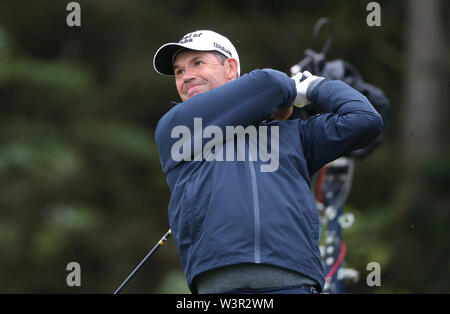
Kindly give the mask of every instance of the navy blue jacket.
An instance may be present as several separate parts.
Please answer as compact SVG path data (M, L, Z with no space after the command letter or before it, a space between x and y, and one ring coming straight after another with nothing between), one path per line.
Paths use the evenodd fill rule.
M286 108L292 104L296 96L295 82L283 73L269 69L254 71L217 88L197 95L186 101L175 106L160 119L156 129L155 136L163 171L172 194L168 211L169 221L189 287L195 293L193 280L196 275L213 268L240 263L265 263L296 271L315 280L323 287L324 276L319 249L319 219L315 200L310 188L310 177L324 165L350 151L366 145L378 135L382 127L382 118L363 95L340 81L322 80L312 89L308 89L308 99L319 106L324 113L306 120L266 121L276 108ZM279 142L278 165L275 171L261 172L261 165L269 163L259 158L246 157L244 161L230 160L207 160L196 142L205 145L213 136L194 139L194 118L201 118L201 131L210 126L223 131L223 142L234 140L234 157L237 153L235 137L226 139L226 126L254 126L259 133L260 127L266 126L269 145L273 136L278 136ZM173 152L183 150L174 144L182 142L191 147L191 160L174 158ZM180 132L174 132L176 125L191 130L191 138L182 137ZM250 141L245 141L247 150Z

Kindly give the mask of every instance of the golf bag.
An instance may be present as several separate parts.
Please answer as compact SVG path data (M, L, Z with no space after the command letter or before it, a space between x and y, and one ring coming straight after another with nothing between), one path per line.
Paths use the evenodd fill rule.
M382 142L384 134L382 131L379 136L368 145L360 149L352 151L346 155L324 166L318 173L315 194L320 220L322 245L320 247L323 265L326 275L323 293L346 293L345 280L350 279L357 283L360 274L355 270L345 267L345 256L347 249L342 234L342 230L351 227L355 217L350 213L344 213L343 209L346 199L350 192L354 168L354 158L362 159L368 155ZM332 38L331 32L321 52L307 49L305 58L291 68L291 76L299 72L308 71L314 75L336 80L340 80L362 93L367 98L382 117L386 127L387 118L390 106L389 100L381 89L364 81L359 72L348 62L341 59L330 61L325 61L325 55L331 45ZM298 118L304 120L321 113L317 106L311 104L302 108L295 107L291 119ZM313 39L316 40L319 30L323 25L328 24L332 30L332 25L326 18L322 18L316 23L313 33Z

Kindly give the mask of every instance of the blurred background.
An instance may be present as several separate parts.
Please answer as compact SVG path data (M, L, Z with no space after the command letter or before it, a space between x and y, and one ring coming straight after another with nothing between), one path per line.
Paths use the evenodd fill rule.
M158 121L171 106L169 101L179 101L173 78L157 75L152 66L153 55L163 43L179 40L185 33L200 29L212 29L230 38L239 52L243 74L257 68L269 67L289 73L289 68L303 58L305 49L311 48L313 24L321 17L328 17L334 25L334 42L327 56L329 60L342 58L356 67L366 81L382 89L392 104L382 144L365 159L356 161L353 185L345 210L355 214L355 224L344 233L347 246L346 265L361 272L360 282L348 284L349 293L373 293L450 292L450 227L449 66L449 1L381 1L381 26L369 27L366 22L368 1L235 1L79 0L81 11L81 27L70 27L66 24L68 0L13 1L1 0L0 8L0 293L112 293L168 229L167 208L170 196L154 142L154 130ZM174 241L170 239L145 265L123 291L137 293L184 293L188 291ZM66 264L75 261L81 265L81 287L68 287ZM366 264L377 261L381 267L381 287L368 287Z

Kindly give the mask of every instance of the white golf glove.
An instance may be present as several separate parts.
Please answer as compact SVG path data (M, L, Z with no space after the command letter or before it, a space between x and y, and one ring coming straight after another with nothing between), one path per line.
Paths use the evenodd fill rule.
M308 89L311 85L311 84L317 80L321 80L325 78L312 75L310 72L306 71L302 72L299 72L291 78L295 81L297 91L297 95L295 100L294 101L293 105L300 108L310 103L306 96Z

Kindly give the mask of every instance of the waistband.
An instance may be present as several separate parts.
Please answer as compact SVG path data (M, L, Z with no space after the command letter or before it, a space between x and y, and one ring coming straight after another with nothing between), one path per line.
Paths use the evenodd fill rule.
M202 294L209 293L222 293L225 291L232 291L238 289L260 289L286 287L318 287L319 285L316 281L302 274L281 267L265 264L242 263L218 268L207 271L196 276L194 280L198 293Z

